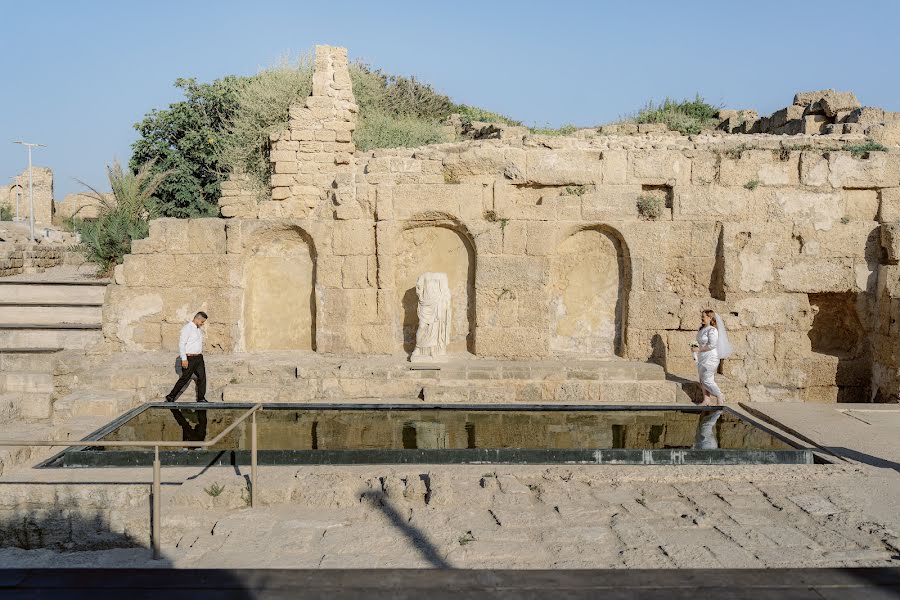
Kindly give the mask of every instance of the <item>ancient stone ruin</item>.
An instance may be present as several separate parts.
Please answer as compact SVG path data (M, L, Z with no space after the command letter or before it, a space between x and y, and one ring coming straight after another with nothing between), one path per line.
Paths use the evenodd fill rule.
M728 320L736 351L721 367L731 400L896 401L900 392L900 151L854 151L866 138L855 126L810 129L809 122L857 123L872 112L844 94L798 96L783 127L778 111L761 130L793 134L802 119L799 136L705 134L687 137L668 132L571 136L526 135L404 149L355 152L352 139L357 114L344 49L318 46L313 94L291 110L289 128L271 137L271 196L260 202L236 177L222 186L221 219L157 220L118 270L104 308L104 335L110 344L132 351L172 349L185 316L201 308L209 312L211 345L225 352L284 349L330 354L407 355L415 348L417 279L422 272L446 272L451 287L453 328L448 352L482 358L614 357L659 363L671 374L693 376L690 347L702 308L712 307Z

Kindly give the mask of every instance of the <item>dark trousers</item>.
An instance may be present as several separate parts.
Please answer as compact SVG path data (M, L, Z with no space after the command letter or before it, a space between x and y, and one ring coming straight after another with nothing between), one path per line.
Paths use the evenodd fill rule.
M197 402L206 402L205 396L206 388L206 377L204 360L202 355L188 356L188 367L183 369L182 373L169 394L166 397L166 401L174 402L178 395L189 382L194 375L197 375L196 388L196 394Z

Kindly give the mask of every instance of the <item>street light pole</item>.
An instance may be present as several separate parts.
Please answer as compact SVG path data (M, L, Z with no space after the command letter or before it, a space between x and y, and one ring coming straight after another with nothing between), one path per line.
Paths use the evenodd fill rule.
M34 214L33 191L32 155L32 149L35 147L45 147L45 144L29 143L21 141L15 141L15 143L25 146L28 150L28 161L29 183L29 197L30 237L32 242L35 242L34 227Z

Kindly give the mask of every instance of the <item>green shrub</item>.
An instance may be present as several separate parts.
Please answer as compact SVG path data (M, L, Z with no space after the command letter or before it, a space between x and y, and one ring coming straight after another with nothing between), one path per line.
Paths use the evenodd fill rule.
M3 204L5 205L0 205L0 221L11 221L13 218L13 212L10 206Z
M221 495L225 488L225 486L220 484L217 482L213 482L210 486L204 489L205 493L212 497L217 497Z
M866 158L870 152L883 152L887 150L885 146L871 139L867 139L866 142L859 144L846 146L844 150L849 151L854 158Z
M499 123L511 126L523 126L522 122L514 120L502 114L463 104L456 105L455 110L463 119L467 119L471 122L475 121L491 123Z
M751 191L756 189L759 185L760 184L759 180L754 179L747 182L744 186L745 189L751 190Z
M99 214L96 220L74 221L81 239L75 250L80 251L87 261L97 264L101 275L109 275L117 264L121 263L125 254L130 253L132 240L146 238L149 232L149 221L157 215L158 209L154 194L171 172L155 172L152 163L143 164L136 173L115 162L106 169L114 201L92 187L82 183L90 191L85 193L99 201Z
M663 205L663 201L661 198L654 196L642 195L638 197L637 204L637 209L640 216L648 220L656 220L662 215Z
M361 150L367 150L379 148L404 147L414 147L446 141L445 135L440 124L436 122L410 116L397 116L381 113L369 113L359 118L354 136L357 147Z
M546 127L530 127L529 131L534 134L543 135L549 135L562 136L571 135L576 132L578 128L572 124L566 124L558 128Z
M717 124L716 113L720 108L707 103L698 93L694 100L683 100L679 102L669 98L664 99L662 103L656 104L651 100L635 115L630 120L638 124L649 123L663 123L670 129L686 135L696 134L705 129L711 128Z

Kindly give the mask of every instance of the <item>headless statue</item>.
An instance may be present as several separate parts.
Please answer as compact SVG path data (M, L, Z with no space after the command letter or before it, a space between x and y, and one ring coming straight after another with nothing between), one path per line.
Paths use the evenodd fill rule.
M451 319L451 298L447 274L427 272L420 275L416 283L416 290L418 298L417 314L418 318L418 326L416 334L416 347L410 358L410 362L435 362L445 358L450 337Z

